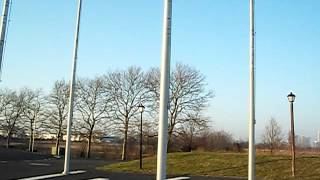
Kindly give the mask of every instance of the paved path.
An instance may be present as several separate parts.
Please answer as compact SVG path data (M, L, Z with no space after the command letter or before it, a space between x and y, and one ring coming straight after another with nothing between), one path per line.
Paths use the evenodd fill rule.
M63 180L73 180L77 179L86 180L142 180L155 180L155 175L138 174L126 173L120 173L108 172L96 170L96 167L107 164L114 163L115 161L90 160L78 159L72 159L70 167L72 172L74 172L74 174L66 176L61 176L61 172L63 171L63 159L53 159L53 157L14 150L4 150L0 148L0 180L15 179L33 180L42 179L45 177L48 179ZM182 180L187 178L194 180L233 180L236 178L224 178L202 177L191 177L186 176L182 177L169 177L169 179L174 180Z
M15 161L28 160L32 160L47 159L53 157L49 155L44 155L37 153L32 153L25 151L15 149L11 149L1 148L0 146L0 161Z

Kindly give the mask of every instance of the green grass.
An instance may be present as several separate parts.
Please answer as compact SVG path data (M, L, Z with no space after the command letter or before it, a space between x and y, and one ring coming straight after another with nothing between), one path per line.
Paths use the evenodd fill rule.
M172 153L168 154L167 173L173 175L184 175L207 176L216 176L239 177L247 177L247 154L243 153L228 153L206 152L193 152L191 153ZM296 178L291 178L291 161L290 156L282 155L258 155L256 161L256 169L257 177L261 179L320 179L320 156L298 156L296 160ZM156 157L147 157L143 159L143 170L139 170L139 160L128 161L109 165L97 168L108 171L155 174L156 168Z

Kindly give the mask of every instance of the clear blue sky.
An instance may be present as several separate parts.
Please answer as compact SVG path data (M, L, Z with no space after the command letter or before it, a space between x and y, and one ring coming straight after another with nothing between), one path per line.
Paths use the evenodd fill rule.
M320 20L320 0L256 0L257 62L256 72L257 114L256 136L259 140L265 123L272 115L278 120L286 134L289 128L289 108L286 96L291 89L297 96L295 104L296 121L296 134L315 137L317 131L320 127L320 107L318 102L320 98L319 70L320 64ZM216 96L212 101L208 111L213 121L213 128L229 130L236 138L247 139L249 74L249 0L173 0L172 65L176 62L182 62L196 67L206 76L210 88L215 90ZM83 4L78 65L78 75L92 77L113 69L122 68L132 65L141 66L145 69L160 65L160 56L163 0L84 0ZM8 36L1 87L18 88L25 86L49 90L55 80L70 77L74 30L76 17L76 0L13 0L12 13Z

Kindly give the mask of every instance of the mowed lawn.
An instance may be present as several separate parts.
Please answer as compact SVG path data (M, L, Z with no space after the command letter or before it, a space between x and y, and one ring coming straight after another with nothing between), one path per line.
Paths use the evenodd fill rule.
M207 152L192 152L190 153L172 153L168 154L168 162L167 173L171 175L183 175L206 176L215 176L238 177L247 177L247 153L229 153ZM277 155L262 154L257 155L256 166L257 177L260 179L320 179L320 157L311 155L298 155L296 162L296 178L291 178L291 159L289 155ZM143 169L139 170L139 160L127 161L98 168L108 171L142 173L151 174L155 174L156 170L156 156L152 157L146 157L143 161Z

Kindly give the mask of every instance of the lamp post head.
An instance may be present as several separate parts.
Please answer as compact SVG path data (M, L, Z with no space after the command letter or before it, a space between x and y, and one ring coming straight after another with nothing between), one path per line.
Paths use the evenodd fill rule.
M146 107L141 104L143 103L140 103L138 107L140 113L143 113L145 108Z
M295 93L294 95L291 91L290 93L287 97L289 102L293 103L295 100L295 96L296 98Z

